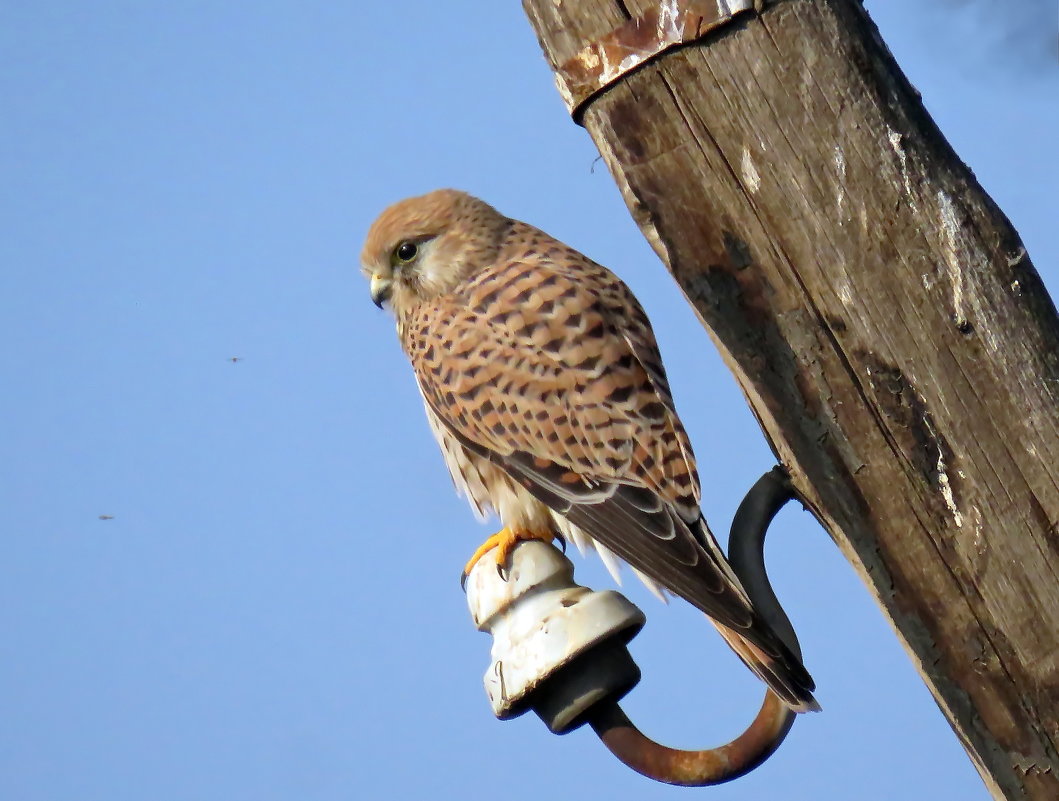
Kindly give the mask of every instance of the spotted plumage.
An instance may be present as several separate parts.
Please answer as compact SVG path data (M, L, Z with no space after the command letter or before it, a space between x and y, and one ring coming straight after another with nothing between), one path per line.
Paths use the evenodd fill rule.
M812 680L801 664L757 614L706 525L699 508L700 490L692 449L676 411L650 323L628 288L614 274L534 227L505 217L479 199L451 189L399 202L382 213L370 230L361 258L377 304L389 301L396 316L399 339L414 369L430 423L457 488L467 496L478 515L498 514L506 529L563 535L582 547L593 545L610 567L620 557L654 590L669 589L706 613L743 661L796 711L815 709Z

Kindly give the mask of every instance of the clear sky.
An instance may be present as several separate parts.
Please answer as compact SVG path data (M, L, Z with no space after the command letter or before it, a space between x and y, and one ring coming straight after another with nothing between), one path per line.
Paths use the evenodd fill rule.
M587 730L555 738L533 717L497 723L480 686L490 643L471 626L457 578L463 562L487 532L452 491L388 317L372 307L356 259L364 232L380 208L401 197L441 186L462 187L566 240L627 279L654 318L677 398L699 456L706 514L723 533L741 494L772 464L770 453L730 375L633 223L586 133L570 122L517 2L41 2L0 2L0 454L0 798L16 801L120 801L411 798L625 798L804 799L985 798L983 785L863 585L807 512L784 511L768 548L774 581L799 631L825 712L800 719L782 750L758 772L719 789L681 790L653 784L618 765ZM994 22L965 2L870 1L886 40L950 140L1019 229L1047 285L1059 290L1055 143L1059 141L1054 4L1025 2L1018 17ZM664 607L630 579L626 592L650 617L633 650L645 674L626 707L648 732L674 745L701 747L729 739L759 703L761 689L698 614L679 602ZM603 589L613 583L596 560L576 559L580 581Z

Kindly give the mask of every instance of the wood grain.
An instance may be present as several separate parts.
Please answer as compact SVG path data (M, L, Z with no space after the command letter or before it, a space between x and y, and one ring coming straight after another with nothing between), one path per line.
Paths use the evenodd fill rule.
M1059 319L1017 234L938 131L857 1L851 0L786 0L651 62L590 101L583 118L637 222L696 310L732 370L780 461L791 471L797 489L879 601L995 798L1059 799L1059 416ZM643 0L524 0L524 6L553 69L597 37L651 5Z

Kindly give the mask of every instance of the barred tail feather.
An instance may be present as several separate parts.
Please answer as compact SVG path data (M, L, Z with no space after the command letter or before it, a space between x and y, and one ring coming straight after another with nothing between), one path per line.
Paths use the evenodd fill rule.
M763 681L792 710L800 713L821 711L821 707L812 694L814 686L812 679L796 657L788 652L779 657L769 655L744 636L711 618L709 618L721 635L745 665Z

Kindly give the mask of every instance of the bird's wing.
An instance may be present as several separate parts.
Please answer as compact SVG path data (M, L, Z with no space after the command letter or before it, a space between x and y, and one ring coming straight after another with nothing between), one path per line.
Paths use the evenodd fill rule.
M501 466L534 495L633 566L733 630L751 628L756 616L711 534L700 523L698 482L688 440L674 410L655 342L642 311L626 287L613 275L590 262L573 273L547 264L515 265L489 274L461 296L419 306L406 319L403 338L427 404L465 446Z

